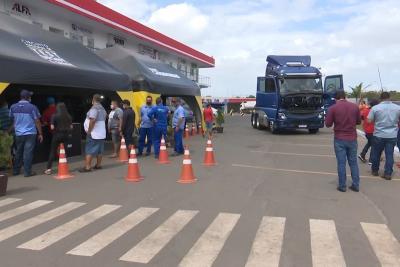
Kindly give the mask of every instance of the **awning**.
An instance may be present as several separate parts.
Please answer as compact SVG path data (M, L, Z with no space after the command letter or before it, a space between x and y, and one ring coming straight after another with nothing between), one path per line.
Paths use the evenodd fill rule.
M154 93L172 96L182 96L189 95L193 96L200 95L200 88L195 82L189 79L179 71L169 65L159 61L154 60L150 57L139 54L121 47L112 47L96 51L97 56L98 55L117 68L121 71L128 74L131 79L133 89L139 91L145 90Z
M44 30L35 25L28 24L10 16L0 12L0 82L34 85L70 87L100 90L125 90L130 89L130 79L126 74L122 73L89 50L80 44L64 37Z

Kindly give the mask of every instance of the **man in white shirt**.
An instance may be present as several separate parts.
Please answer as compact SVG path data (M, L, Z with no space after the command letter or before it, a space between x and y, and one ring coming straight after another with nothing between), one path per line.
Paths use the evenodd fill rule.
M104 151L104 142L106 138L106 123L107 114L104 108L101 104L101 95L95 94L92 100L92 106L87 115L86 119L84 123L84 127L87 134L85 150L86 155L85 160L85 167L80 170L80 172L89 172L92 170L91 165L93 157L96 157L97 160L94 169L101 169L102 156Z

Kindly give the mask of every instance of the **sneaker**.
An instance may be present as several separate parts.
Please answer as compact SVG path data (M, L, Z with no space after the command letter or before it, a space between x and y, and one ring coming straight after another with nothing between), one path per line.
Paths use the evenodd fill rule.
M368 166L369 164L371 167L372 163L373 162L368 162Z
M346 192L346 188L338 187L337 186L337 190L341 192Z
M352 185L348 188L351 190L355 192L359 192L359 188L353 185Z
M390 175L386 175L386 174L380 177L386 180L392 180L392 176Z
M44 171L44 174L49 175L53 174L52 173L52 170L50 169L48 169Z
M372 171L371 175L372 173L372 176L378 177L379 176L379 172L377 171Z
M358 155L358 157L363 163L367 163L365 162L367 161L364 156L360 155Z

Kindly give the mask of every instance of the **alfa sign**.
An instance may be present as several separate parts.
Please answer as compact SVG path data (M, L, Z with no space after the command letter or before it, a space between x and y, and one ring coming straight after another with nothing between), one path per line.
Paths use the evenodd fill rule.
M26 6L22 4L18 3L14 3L12 7L12 11L16 12L17 13L29 16L31 16L31 14L30 9Z

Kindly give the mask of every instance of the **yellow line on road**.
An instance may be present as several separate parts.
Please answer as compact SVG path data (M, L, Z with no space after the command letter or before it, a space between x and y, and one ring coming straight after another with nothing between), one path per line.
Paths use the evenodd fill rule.
M316 154L306 154L290 153L276 152L258 151L249 151L252 153L272 154L277 155L282 155L297 156L301 156L318 157L324 157L335 158L335 156L334 155Z
M307 174L322 175L337 176L337 173L324 172L312 171L301 170L289 169L274 168L259 166L248 165L240 164L232 164L233 167L250 168L254 169L267 170L280 172L299 173ZM377 180L382 178L371 176L360 176L360 178L370 179L374 179ZM395 181L400 181L400 179L392 179Z

